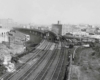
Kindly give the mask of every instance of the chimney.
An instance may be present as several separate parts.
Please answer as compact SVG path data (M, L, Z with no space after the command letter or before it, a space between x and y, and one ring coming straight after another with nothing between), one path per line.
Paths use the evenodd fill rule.
M58 21L58 25L60 22L61 21Z

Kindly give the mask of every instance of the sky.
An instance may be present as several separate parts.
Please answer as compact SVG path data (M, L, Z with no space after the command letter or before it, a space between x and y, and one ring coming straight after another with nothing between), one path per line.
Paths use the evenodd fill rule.
M27 23L42 24L48 24L57 23L58 19L62 24L100 24L100 0L0 0L0 19L9 18L10 18L17 22L23 23Z

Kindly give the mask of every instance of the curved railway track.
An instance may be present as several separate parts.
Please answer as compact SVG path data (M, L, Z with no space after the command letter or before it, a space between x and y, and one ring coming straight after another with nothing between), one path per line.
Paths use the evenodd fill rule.
M40 73L40 74L36 76L33 80L44 80L44 79L49 72L49 70L53 68L53 66L54 68L56 64L57 65L57 61L58 62L61 55L60 50L61 52L60 48L59 51L57 47L56 52L52 53L54 54L53 57L53 59L52 57L48 63ZM54 62L55 64L53 64ZM30 80L32 80L31 78ZM49 80L48 78L47 80ZM51 62L50 63L50 61L51 61ZM49 74L49 76L50 76L50 75Z
M59 42L59 44L56 44L56 45L53 50L49 50L52 45L53 44L49 42L47 46L45 44L44 48L46 49L43 49L42 45L40 48L38 47L37 49L41 49L38 53L38 50L36 54L35 52L36 56L35 57L38 55L40 55L40 59L39 57L36 62L31 64L31 66L28 66L27 64L21 67L23 68L18 70L20 71L17 72L17 73L10 75L3 80L63 80L64 78L65 73L66 69L66 66L68 62L67 59L68 58L67 55L68 57L67 52L68 52L64 46L65 46L65 43L63 42ZM31 61L34 60L34 57L32 57L29 61L33 62ZM23 71L21 70L24 69ZM39 53L40 52L42 53Z
M36 76L40 73L40 70L38 70L42 68L42 71L41 72L47 69L49 67L46 67L50 65L49 64L54 60L50 59L53 58L54 59L56 55L54 55L52 54L55 53L56 54L56 48L52 53L51 51L46 54L49 55L44 58L44 61L41 61L43 62L39 64L36 68L32 69L32 71L28 74L26 75L28 76L23 76L25 77L18 80L29 80L29 76L30 78L31 74L32 76L32 79L36 77L33 76ZM32 74L34 73L34 75L32 75ZM37 75L36 74L37 72ZM42 74L43 74L43 73L42 72Z
M23 75L25 76L28 72L31 71L31 68L32 66L35 66L39 64L33 63L33 65L30 66L30 65L27 65L27 64L22 69L24 69L24 70L20 70L17 72L17 76L16 73L14 75L12 75L7 78L3 80L19 80L20 77L22 77ZM45 57L46 56L47 51L45 51L43 52L41 51L42 56L40 57L40 59L38 60L38 62L41 62L41 59L43 59L43 57ZM51 45L51 44L45 48L49 49ZM31 59L31 63L34 58L34 57ZM20 72L23 74L19 75L20 74ZM40 52L38 54L40 53ZM24 71L24 70L26 70ZM26 74L25 73L26 73ZM13 79L14 78L14 79Z
M41 49L44 49L46 45L48 45L47 41L43 41L40 46L37 46L38 49L35 50L31 53L33 53L31 58L26 61L27 62L28 62L33 59L40 53L38 52L41 52ZM9 78L11 76L16 74L18 72L13 72L15 73L7 73L2 76L1 79L3 78L5 80ZM17 66L17 70L19 70L23 68L26 64L25 62L23 65L21 65ZM44 44L45 44L45 45L44 46ZM34 58L33 58L33 57L34 57Z
M20 75L19 77L16 77L17 79L15 79L15 76L14 79L13 78L12 79L8 79L8 80L14 80L14 79L16 80L23 80L24 77L26 77L32 70L35 70L39 66L39 64L41 64L44 59L49 55L47 53L48 53L48 50L47 51L45 51L43 53L40 54L43 54L40 59L34 64L31 67L27 69L27 71L25 73L23 73L23 75ZM48 46L50 48L50 46Z
M53 54L49 60L48 63L46 63L44 67L43 66L42 70L38 70L39 68L36 69L36 71L34 70L29 73L28 76L25 77L24 75L24 78L18 79L21 80L63 80L64 78L65 71L66 67L66 51L62 46L66 45L62 43L61 46L62 44L61 48L62 49L58 48L54 50L56 51L52 52ZM40 66L42 67L41 64ZM36 73L37 71L37 75Z
M60 50L60 48L57 49L57 54L54 60L50 63L49 64L48 66L44 66L46 67L39 73L41 74L37 74L39 75L35 77L37 78L32 79L32 75L31 78L27 79L22 79L25 80L63 80L64 78L66 68L67 60L66 55L66 51L64 47L65 44L63 43L60 44L62 45ZM54 54L54 56L55 56L55 55Z
M53 50L55 51L53 51L47 54L51 54L51 56L46 58L49 58L47 62L45 63L41 71L40 69L39 72L38 69L40 68L36 69L36 71L32 71L31 74L28 74L30 75L21 80L32 80L30 79L35 80L38 78L40 78L37 80L41 80L39 79L43 77L43 74L45 77L45 75L53 62L54 61L56 56L57 56L57 51L58 53L57 48L56 50L57 47L56 45L56 48ZM37 74L36 74L37 70L38 72ZM40 64L40 66L41 66L41 65Z
M64 49L63 48L64 44L62 42L61 46L62 44L61 49L61 55L57 64L49 80L58 80L58 78L60 75L62 66L64 61L65 55L64 54L66 53L63 53ZM62 78L61 80L63 80ZM42 78L42 80L43 80L43 79ZM59 78L59 80L60 80L60 79Z

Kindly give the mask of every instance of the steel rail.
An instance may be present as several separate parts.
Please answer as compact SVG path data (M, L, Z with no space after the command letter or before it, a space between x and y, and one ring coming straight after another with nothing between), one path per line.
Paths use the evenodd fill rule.
M6 80L9 80L13 77L15 76L13 76L8 79ZM23 76L25 74L24 72ZM21 74L20 77L22 76ZM42 53L43 53L43 52L42 51ZM28 69L29 69L29 68L28 67ZM28 71L28 70L27 69L27 71ZM18 78L18 80L19 80L19 79Z
M53 54L55 55L52 55L50 59L46 65L43 69L44 70L40 70L42 71L38 74L36 76L33 80L42 80L45 76L50 68L54 60L56 59L58 51L57 48L59 46L56 46L56 47L52 53ZM25 80L26 80L26 79L25 78Z
M63 54L64 56L62 65L59 72L59 75L56 80L64 80L65 70L66 70L67 60L66 51L64 47L63 50Z
M48 80L57 80L57 78L59 75L59 71L60 73L59 68L60 67L62 66L64 56L62 52L63 51L62 48L63 43L61 41L61 54L57 64L55 68L53 73L52 74L50 79Z
M34 56L38 55L39 52L41 52L41 50L34 50L33 53L34 53L31 58L26 61L27 62L28 62L33 59ZM9 78L9 76L15 75L17 72L12 73L14 74L9 74L7 73L0 78L2 79L3 78L5 80ZM17 70L21 71L19 70L21 69L27 64L25 63L22 65L17 67ZM44 49L45 46L41 43L40 47L43 47ZM46 43L45 45L47 45ZM46 42L46 41L45 40L45 42ZM43 41L43 43L44 43L44 42Z
M38 61L39 62L34 64L29 68L28 69L23 75L22 75L15 80L23 80L25 76L27 76L30 72L30 71L34 70L38 67L48 54L47 55L48 51L48 50L44 52L42 56Z

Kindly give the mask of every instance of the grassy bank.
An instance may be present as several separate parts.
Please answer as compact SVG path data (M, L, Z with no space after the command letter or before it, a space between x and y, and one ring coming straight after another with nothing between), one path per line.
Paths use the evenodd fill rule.
M74 63L72 66L72 79L70 80L100 80L100 57L98 55L100 54L99 49L100 51L100 47L95 47L97 46L93 47L96 49L90 48L85 48L79 47L76 51Z

